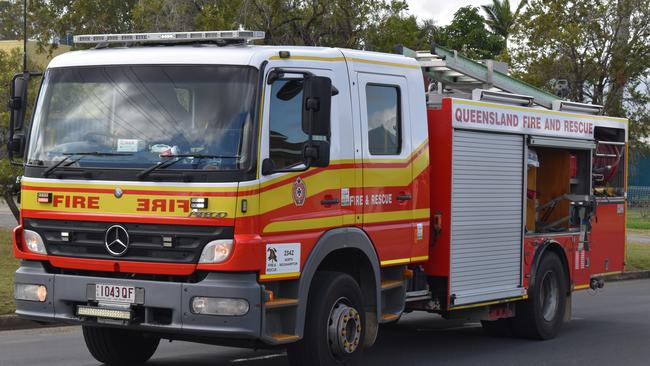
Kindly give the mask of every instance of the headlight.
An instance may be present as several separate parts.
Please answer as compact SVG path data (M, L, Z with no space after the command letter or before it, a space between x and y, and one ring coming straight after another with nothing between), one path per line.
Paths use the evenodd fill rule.
M25 244L28 250L34 253L46 255L47 253L42 239L40 235L34 231L28 230L24 230L23 235Z
M221 239L209 242L204 248L201 254L199 261L200 264L209 264L220 263L226 261L230 256L232 252L233 244L233 239Z

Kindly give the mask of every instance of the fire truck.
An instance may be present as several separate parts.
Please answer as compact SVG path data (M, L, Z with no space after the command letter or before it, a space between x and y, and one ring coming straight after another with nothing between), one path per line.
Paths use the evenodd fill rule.
M17 74L11 86L10 156L23 157L24 173L20 180L20 221L13 234L13 251L21 263L15 278L16 314L33 320L81 325L88 350L97 360L112 365L146 362L163 339L248 347L286 347L293 365L359 365L363 351L373 344L382 325L397 322L405 312L426 311L450 319L479 319L487 333L539 339L552 339L571 316L572 292L603 287L603 275L624 270L627 120L604 116L600 106L568 102L510 77L493 62L476 62L437 45L422 53L403 48L393 54L334 48L253 45L264 33L242 30L75 36L75 43L96 47L56 56L44 73L31 121L24 125L28 74Z

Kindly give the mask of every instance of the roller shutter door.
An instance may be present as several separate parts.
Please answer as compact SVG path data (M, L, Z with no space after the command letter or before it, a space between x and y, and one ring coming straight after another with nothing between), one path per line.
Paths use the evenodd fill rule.
M522 220L523 202L524 136L455 130L453 140L452 222L451 237L451 293L454 299L454 305L458 305L523 295L521 285Z

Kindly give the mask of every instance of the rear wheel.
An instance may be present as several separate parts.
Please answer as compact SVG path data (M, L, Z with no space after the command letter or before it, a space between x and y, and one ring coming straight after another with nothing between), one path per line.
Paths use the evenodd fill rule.
M141 364L149 360L155 352L159 344L160 338L139 332L129 330L110 328L83 326L83 334L86 345L89 351L97 361L110 365L134 365Z
M288 351L290 363L295 366L302 365L324 366L337 365L360 365L365 328L365 314L361 291L356 281L349 275L337 272L317 272L312 283L312 287L309 294L304 336L302 340L289 346Z
M535 274L535 283L529 290L529 299L518 304L516 310L516 316L512 321L515 334L523 337L543 340L554 338L558 333L563 322L566 309L565 307L568 289L565 271L559 256L552 252L547 252L543 257Z

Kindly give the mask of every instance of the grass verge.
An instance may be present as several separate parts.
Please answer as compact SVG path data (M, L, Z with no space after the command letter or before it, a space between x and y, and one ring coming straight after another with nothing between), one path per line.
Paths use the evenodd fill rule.
M650 217L643 217L641 210L637 209L631 209L628 211L627 226L629 229L644 230L650 230Z
M627 243L626 262L626 271L650 270L650 244L636 243Z
M11 233L11 230L6 229L0 229L0 315L6 314L14 312L15 308L13 300L14 274L18 267L19 261L13 257Z

